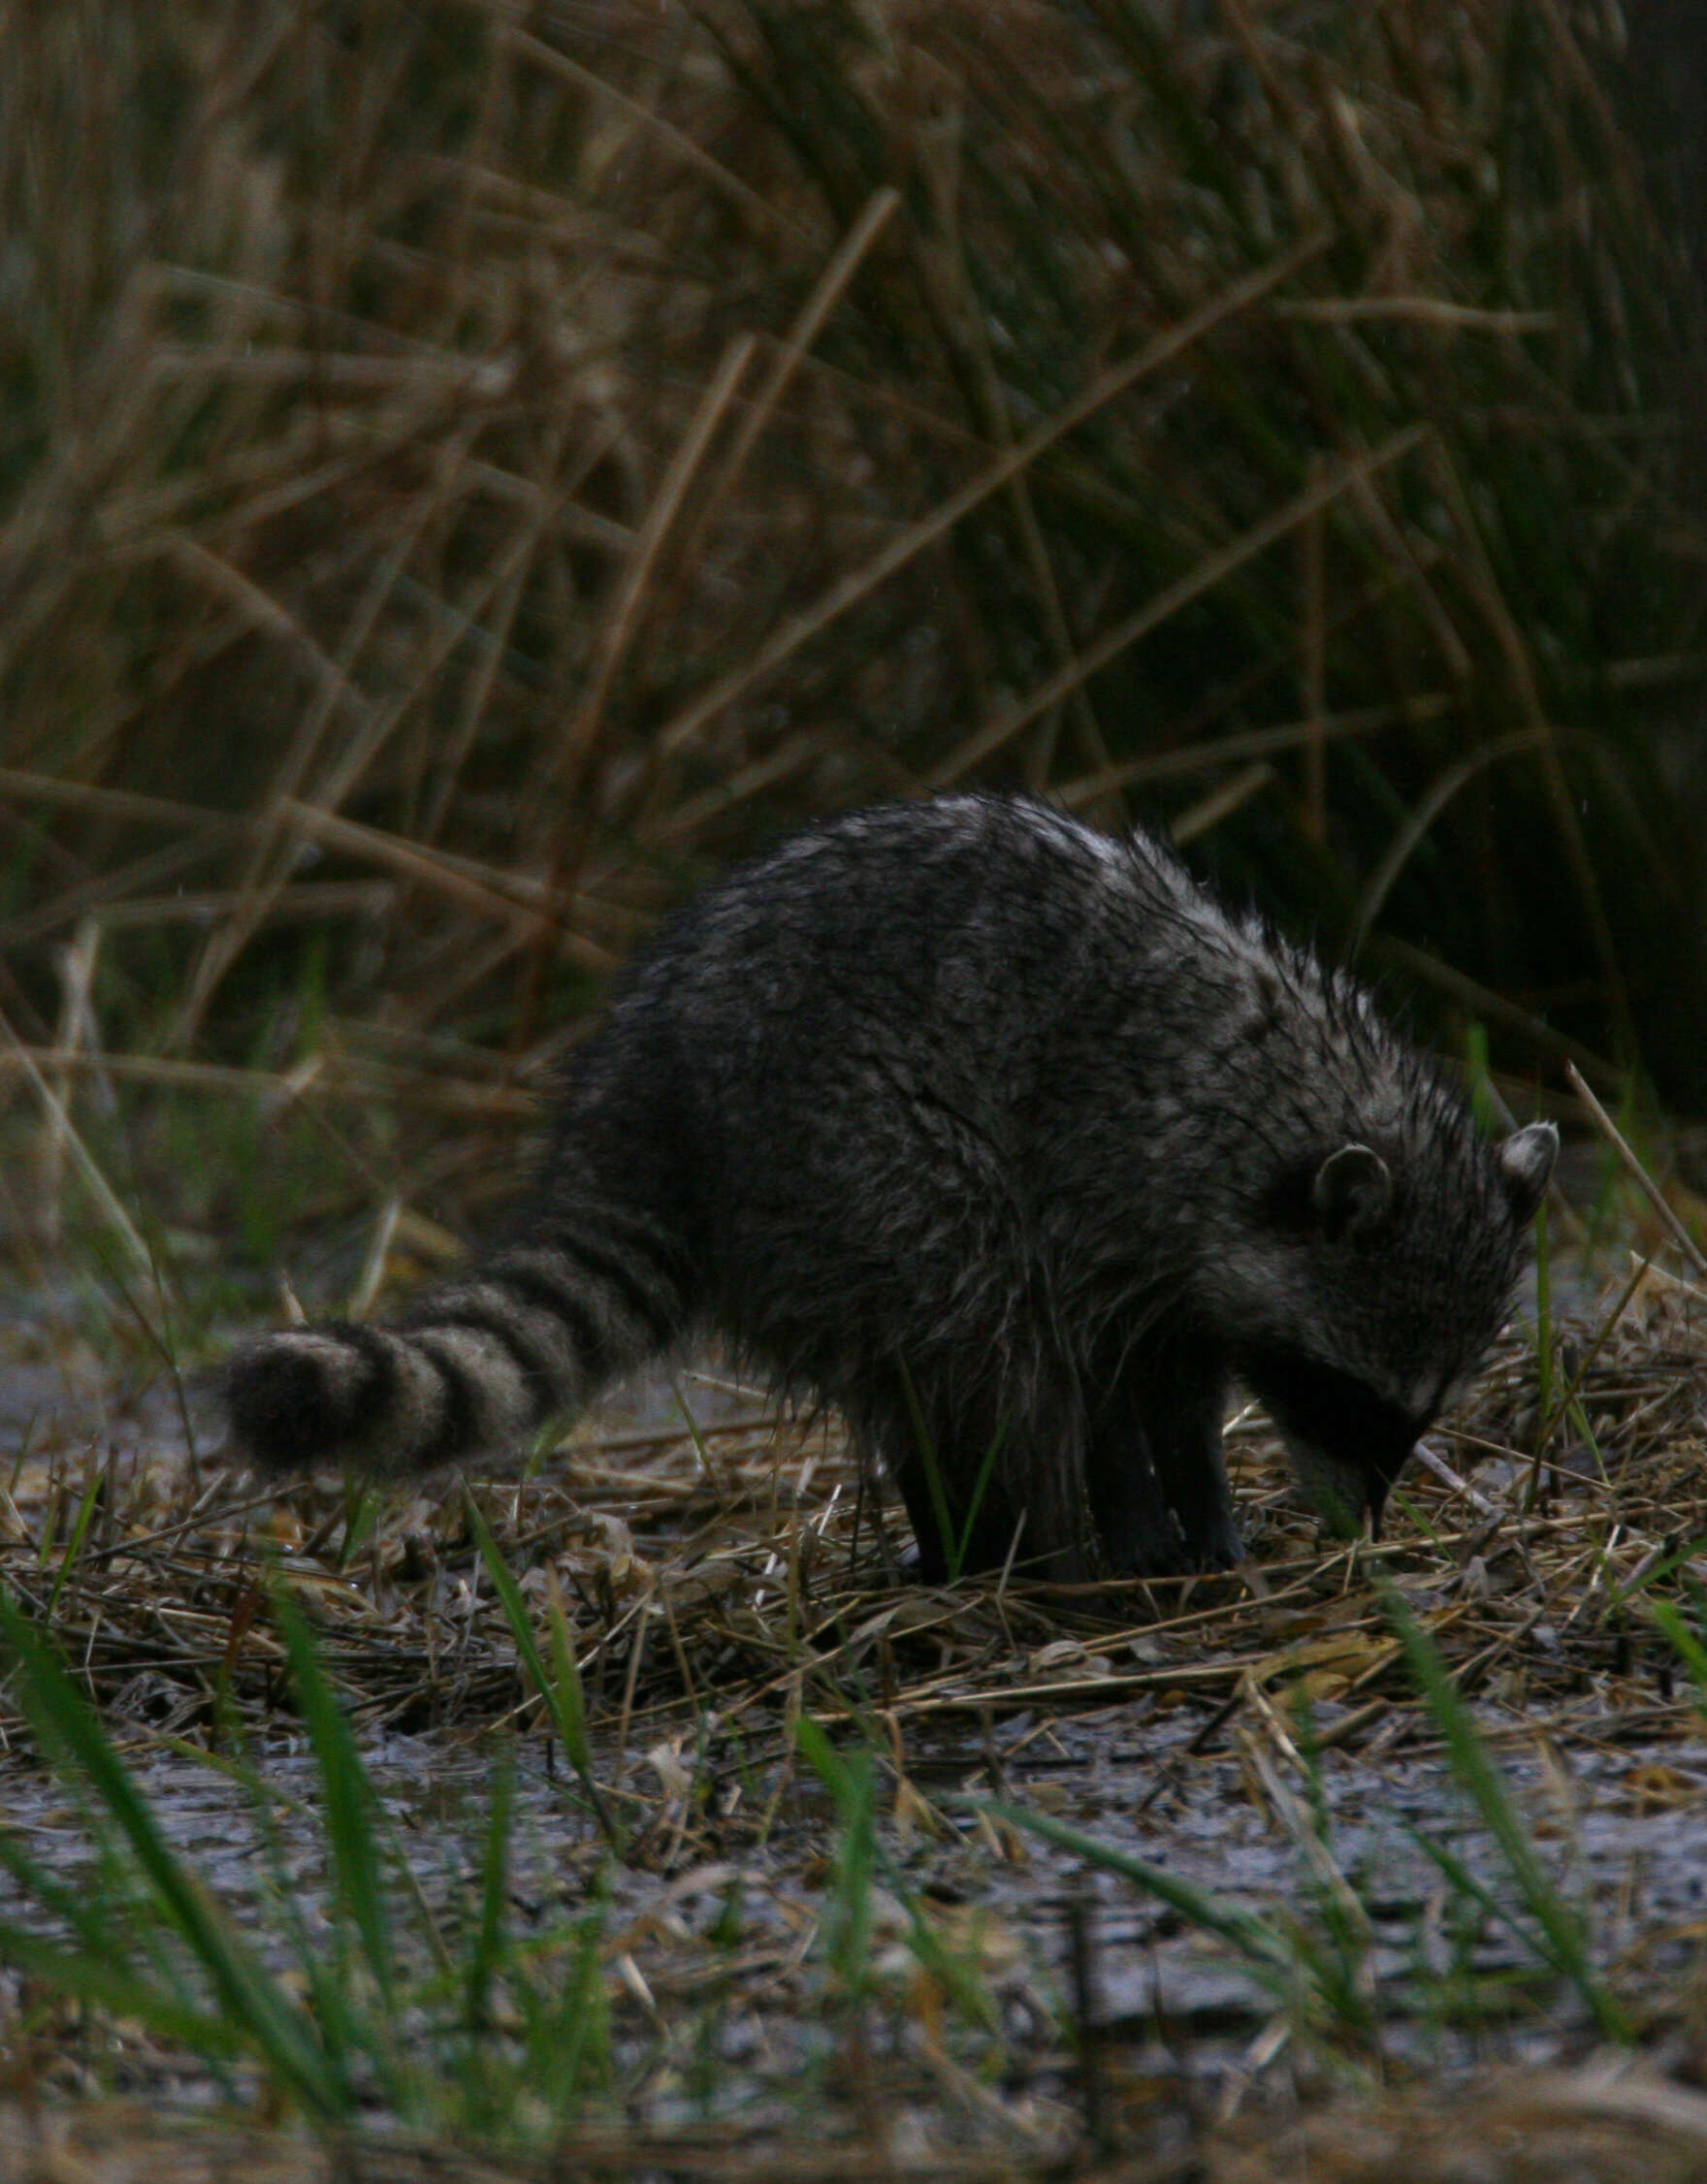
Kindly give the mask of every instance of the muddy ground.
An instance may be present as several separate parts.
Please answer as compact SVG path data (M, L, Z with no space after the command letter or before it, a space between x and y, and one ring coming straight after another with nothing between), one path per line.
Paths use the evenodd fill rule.
M1250 1559L1230 1576L1078 1593L1010 1581L930 1592L906 1579L901 1510L875 1517L833 1422L790 1420L710 1365L623 1392L529 1480L435 1480L429 1493L356 1499L336 1480L274 1493L217 1455L218 1424L196 1381L119 1390L80 1365L70 1321L15 1310L0 1404L13 1456L0 1474L0 1570L74 1663L171 1841L241 1927L282 1963L280 1885L316 1920L330 1886L320 1784L266 1603L277 1584L306 1607L419 1897L452 1930L477 1897L497 1753L517 1755L508 1915L543 1945L596 1909L614 2075L585 2105L586 2152L676 2173L1017 2173L1118 2160L1132 2175L1388 2174L1399 2145L1420 2175L1555 2173L1465 2168L1452 2108L1528 2100L1545 2072L1550 2116L1576 2117L1606 2176L1637 2142L1707 2165L1701 2002L1707 1740L1689 1666L1650 1612L1657 1598L1691 1616L1707 1562L1701 1358L1707 1301L1653 1275L1591 1298L1558 1330L1558 1418L1537 1418L1533 1332L1516 1331L1464 1416L1433 1437L1382 1544L1330 1550L1295 1507L1261 1415L1234 1420L1228 1443ZM0 2041L38 2123L0 2131L26 2174L61 2104L96 2138L114 2100L162 2117L229 2098L191 2053L51 1999L15 1973L1 1983ZM587 1696L595 1773L623 1839L615 1853L545 1723L469 1530L471 1490L531 1603L564 1602ZM1383 1588L1431 1634L1557 1905L1581 1927L1591 1973L1562 1972L1438 1710L1419 1697ZM38 1754L8 1693L0 1788L9 1835L53 1874L76 1879L99 1863L85 1814ZM846 1957L848 1811L798 1747L802 1714L872 1763L879 1816L859 1964ZM920 1919L969 1976L975 2002L932 1975L914 1942ZM273 1793L267 1823L228 1768L235 1733ZM1194 1910L1257 1918L1269 1954ZM1173 1900L1115 1865L1125 1857L1168 1876Z

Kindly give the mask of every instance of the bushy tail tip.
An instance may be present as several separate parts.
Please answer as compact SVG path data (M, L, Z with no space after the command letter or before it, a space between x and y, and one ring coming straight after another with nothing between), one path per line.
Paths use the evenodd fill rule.
M330 1322L265 1335L244 1344L229 1359L222 1391L233 1438L242 1453L272 1471L305 1470L360 1446L366 1427L384 1400L389 1376L373 1332L350 1322Z

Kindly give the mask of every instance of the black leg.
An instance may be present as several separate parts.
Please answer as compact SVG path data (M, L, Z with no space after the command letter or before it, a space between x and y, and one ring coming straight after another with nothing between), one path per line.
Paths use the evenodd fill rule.
M1179 1524L1189 1560L1194 1567L1229 1567L1242 1556L1222 1453L1221 1434L1226 1383L1218 1376L1208 1387L1174 1390L1175 1399L1152 1407L1150 1429L1151 1445L1162 1486Z
M922 1366L910 1368L911 1389L897 1376L894 1386L864 1387L847 1406L862 1448L876 1451L905 1499L918 1547L920 1575L928 1582L947 1582L957 1559L960 1575L1002 1569L1012 1556L1022 1573L1075 1583L1095 1575L1096 1555L1083 1483L1083 1438L1076 1405L1059 1397L1058 1389L1024 1398L995 1387L937 1386Z
M1094 1400L1086 1474L1092 1508L1108 1558L1114 1568L1145 1575L1230 1565L1241 1555L1221 1452L1220 1433L1226 1380L1219 1359L1199 1344L1178 1336L1143 1355L1133 1350L1121 1356L1108 1384L1098 1388Z
M1118 1423L1110 1415L1094 1424L1087 1448L1087 1494L1107 1567L1115 1575L1169 1575L1190 1566L1179 1524L1165 1500L1143 1425L1130 1416Z

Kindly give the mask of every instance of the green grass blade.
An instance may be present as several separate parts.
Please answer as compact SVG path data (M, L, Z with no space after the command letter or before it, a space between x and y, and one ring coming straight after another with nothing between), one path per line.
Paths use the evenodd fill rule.
M849 1757L837 1751L817 1722L803 1713L795 1723L796 1747L826 1787L837 1809L838 1832L828 1954L847 1999L857 2002L867 1985L873 1916L872 1886L876 1856L876 1776L870 1750L861 1748Z
M621 1856L624 1834L606 1803L594 1775L587 1736L584 1693L566 1629L559 1610L552 1633L556 1676L549 1672L539 1651L526 1604L516 1581L471 1494L465 1500L470 1526L524 1666L545 1705L557 1734L586 1794L605 1841Z
M585 1693L567 1624L560 1601L554 1594L547 1601L547 1622L550 1650L554 1723L571 1763L596 1805L598 1788L594 1779L591 1746L587 1734Z
M329 1953L316 1924L309 1918L275 1819L275 1808L282 1807L327 1835L331 1828L315 1800L296 1798L282 1792L246 1759L209 1754L189 1746L184 1755L223 1775L245 1793L258 1834L273 1892L268 1909L291 1955L307 1997L309 2011L328 2054L341 2072L352 2076L358 2058L365 2058L379 2072L381 2096L398 2115L412 2114L411 2092L391 2034L396 2014L389 1997L379 1988L380 2007L369 2008L367 1988L349 1976L347 1943L353 1917L341 1892L338 1854L334 1850L334 1885L338 1891L338 1917L332 1922L334 1947ZM241 1750L247 1750L241 1719L234 1717L229 1728ZM326 1760L311 1734L310 1741L324 1775Z
M995 1818L1038 1836L1128 1881L1170 1907L1189 1923L1231 1945L1264 1985L1285 1999L1295 1996L1302 1968L1296 1944L1279 1926L1228 1902L1212 1892L1090 1836L1052 1815L1000 1801L979 1801L978 1807Z
M1467 1703L1446 1672L1439 1655L1396 1588L1377 1577L1376 1585L1385 1614L1401 1643L1413 1678L1442 1738L1453 1772L1501 1853L1523 1904L1545 1939L1548 1956L1578 1990L1605 2038L1626 2042L1630 2037L1628 2022L1594 1968L1582 1920L1550 1881L1526 1827L1491 1759Z
M65 1925L88 1952L100 1955L109 1965L128 1975L133 1969L126 1937L100 1889L92 1891L84 1884L67 1885L27 1853L10 1833L0 1827L0 1865L16 1882L21 1892Z
M490 2000L494 1980L505 1954L505 1916L508 1883L515 1763L513 1750L504 1752L495 1776L482 1879L481 1915L473 1948L467 1963L465 1981L465 2022L471 2033L489 2030L491 2021Z
M972 1538L974 1526L1007 1434L1008 1419L1003 1417L984 1454L969 1503L966 1518L955 1550L950 1571L951 1581L957 1582L964 1568Z
M60 1765L72 1765L86 1781L108 1818L127 1844L166 1920L202 1966L225 2017L245 2031L264 2062L311 2112L330 2117L347 2114L352 2104L351 2089L334 2067L309 2021L234 1932L201 1886L174 1855L150 1808L57 1657L8 1595L0 1592L0 1639L19 1670L19 1692L42 1749Z
M90 1473L70 1536L50 1591L44 1618L45 1623L50 1625L64 1588L75 1566L99 1500L104 1476L102 1466L92 1463Z
M911 1374L903 1358L897 1361L920 1461L924 1471L932 1511L950 1583L957 1582L963 1549L951 1522L943 1476L933 1436L929 1432Z
M1707 1719L1707 1648L1689 1623L1675 1602L1650 1595L1644 1602L1648 1614L1676 1653L1695 1687L1695 1705L1697 1713Z
M332 1854L338 1901L355 1927L387 2018L395 2008L395 1969L383 1868L375 1827L378 1802L343 1711L338 1703L304 1617L287 1592L278 1589L274 1596L273 1615L284 1641L305 1723L320 1775L325 1831Z
M347 1567L364 1543L376 1529L382 1510L381 1498L367 1479L351 1480L346 1490L344 1533L337 1555L336 1566L340 1572Z
M225 2016L187 2007L145 1978L114 1964L111 1952L85 1946L69 1948L7 1921L0 1921L0 1962L52 1992L75 1996L87 2005L146 2026L153 2036L183 2047L206 2061L221 2062L241 2056L246 2044L242 2029Z
M1544 1932L1529 1926L1448 1847L1432 1839L1413 1826L1406 1830L1419 1850L1434 1865L1459 1897L1475 1905L1484 1918L1509 1932L1530 1956L1568 1976L1570 1968L1557 1958Z
M608 1875L601 1872L594 1890L595 1907L577 1924L572 1967L563 1988L542 2072L551 2110L562 2120L570 2120L590 2090L608 2088L615 2076L602 1954L608 1904Z

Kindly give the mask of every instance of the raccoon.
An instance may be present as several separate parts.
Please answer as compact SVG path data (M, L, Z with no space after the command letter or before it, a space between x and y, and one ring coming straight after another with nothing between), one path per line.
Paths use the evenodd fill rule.
M337 1461L401 1473L508 1448L692 1330L714 1330L789 1392L833 1403L906 1500L923 1576L1018 1563L1062 1581L1230 1564L1240 1552L1219 1443L1230 1382L1240 1381L1273 1415L1301 1490L1340 1529L1372 1526L1414 1443L1473 1371L1500 1326L1559 1140L1545 1122L1489 1143L1435 1066L1390 1032L1357 984L1211 898L1155 837L1108 838L1038 800L963 793L868 810L814 825L707 888L665 928L571 1067L539 1176L506 1241L389 1325L328 1322L255 1339L231 1359L225 1388L236 1443L267 1466Z

